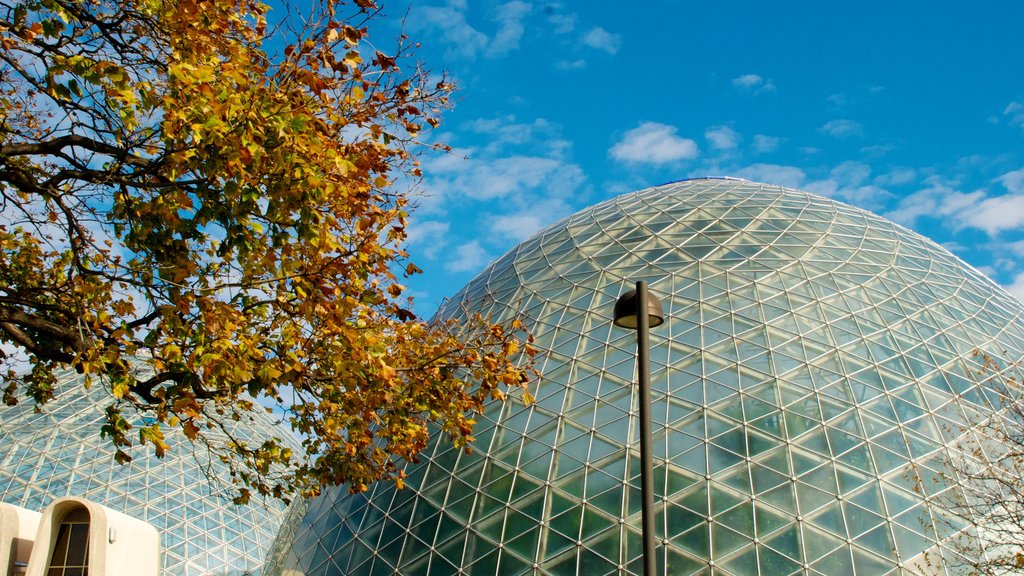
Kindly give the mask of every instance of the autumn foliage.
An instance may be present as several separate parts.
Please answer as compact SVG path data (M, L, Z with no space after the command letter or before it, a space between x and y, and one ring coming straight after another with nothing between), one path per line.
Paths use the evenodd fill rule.
M217 449L235 472L243 502L254 492L285 498L297 490L313 494L320 486L347 483L354 491L383 478L401 479L401 466L425 447L431 424L461 445L472 440L473 414L487 400L526 382L532 353L520 323L497 327L478 317L458 325L420 321L403 295L402 277L418 271L402 250L409 197L394 181L419 176L414 155L420 131L436 125L451 88L444 80L432 82L407 59L408 42L401 36L388 53L371 45L368 36L378 9L371 0L320 3L307 13L278 15L252 0L30 0L0 3L0 340L14 353L5 358L4 401L46 403L53 395L56 370L69 366L110 390L112 404L104 431L127 460L127 447L140 440L162 455L168 426ZM303 438L304 452L294 453L274 437L257 446L230 438L221 424L269 405Z

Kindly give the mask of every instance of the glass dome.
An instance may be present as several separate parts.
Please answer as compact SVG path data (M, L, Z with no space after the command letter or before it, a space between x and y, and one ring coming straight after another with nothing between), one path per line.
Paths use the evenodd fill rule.
M955 552L944 542L964 524L943 516L934 503L958 490L947 463L964 445L965 432L1000 408L976 350L1010 363L1021 360L1024 340L1021 304L976 271L927 239L865 211L804 192L731 179L699 179L667 184L607 201L546 228L493 263L440 310L445 318L479 311L501 321L521 316L536 334L543 376L533 391L536 403L494 402L479 419L474 449L466 453L440 438L412 468L404 491L384 483L361 495L338 489L293 507L267 563L270 574L496 574L593 575L641 573L640 484L634 377L635 332L611 326L615 299L643 279L665 305L666 323L651 332L655 475L659 574L861 575L942 573Z
M81 377L71 370L59 374L54 397L38 414L32 401L0 409L0 500L39 512L59 496L79 496L153 524L161 533L161 563L163 576L240 576L258 573L287 509L278 501L261 502L257 496L246 506L233 505L234 488L228 480L228 466L206 452L203 446L190 444L178 431L168 431L166 439L170 448L163 459L153 456L148 446L131 448L132 462L122 466L115 463L111 439L101 437L100 428L105 422L105 410L112 400L108 390L98 383L86 390ZM299 443L269 415L255 412L251 420L227 423L227 430L238 439L282 438L298 449Z

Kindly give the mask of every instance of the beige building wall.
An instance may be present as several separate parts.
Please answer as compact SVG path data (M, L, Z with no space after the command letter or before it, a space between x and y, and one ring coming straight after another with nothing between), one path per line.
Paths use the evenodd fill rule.
M4 576L19 576L25 573L41 516L40 513L6 503L0 502L0 573Z
M88 513L89 522L88 545L88 573L92 576L117 576L121 575L144 576L158 576L160 571L160 541L158 530L150 524L87 500L75 497L63 497L55 500L43 511L35 538L35 543L25 576L46 576L57 540L60 524L71 513L84 508Z

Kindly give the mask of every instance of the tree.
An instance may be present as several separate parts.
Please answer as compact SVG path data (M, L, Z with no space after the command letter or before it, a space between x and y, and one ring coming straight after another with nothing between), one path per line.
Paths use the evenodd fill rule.
M956 554L939 557L933 550L927 559L934 567L944 563L955 570L971 574L990 576L1018 573L1024 569L1024 380L1021 376L1020 365L976 350L974 355L983 365L976 373L990 393L983 400L978 393L972 398L992 405L994 411L984 414L974 414L970 426L954 431L957 440L940 474L929 474L932 480L921 485L921 490L938 492L936 501L945 513L943 519L949 547Z
M491 325L480 317L460 326L417 319L399 281L418 271L403 251L409 194L394 181L420 175L413 152L419 131L434 126L452 88L444 81L430 83L421 68L405 69L410 44L402 35L390 55L369 46L369 26L380 12L372 0L320 3L300 19L290 14L268 28L268 8L255 0L5 0L0 3L0 195L0 340L31 364L27 374L13 370L16 355L5 358L4 401L27 397L41 406L53 396L56 369L70 367L108 388L113 400L104 429L125 462L134 436L162 456L165 428L178 428L197 443L226 432L221 423L274 404L303 439L303 453L294 454L277 438L255 446L231 439L221 457L232 464L241 502L255 492L286 498L296 490L314 494L319 486L348 483L355 491L378 479L402 479L401 463L416 458L434 424L461 446L472 440L473 412L508 386L524 386L533 352L521 324ZM143 413L152 424L131 428L131 411ZM150 367L146 372L132 368L140 360Z

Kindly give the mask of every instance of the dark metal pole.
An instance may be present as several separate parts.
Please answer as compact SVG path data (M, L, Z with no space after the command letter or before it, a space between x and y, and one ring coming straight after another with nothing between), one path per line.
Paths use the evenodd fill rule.
M637 299L637 333L638 351L637 355L638 369L640 437L642 500L643 576L656 576L655 514L654 505L652 439L650 374L649 363L649 313L647 303L648 296L646 282L640 281L636 283Z

